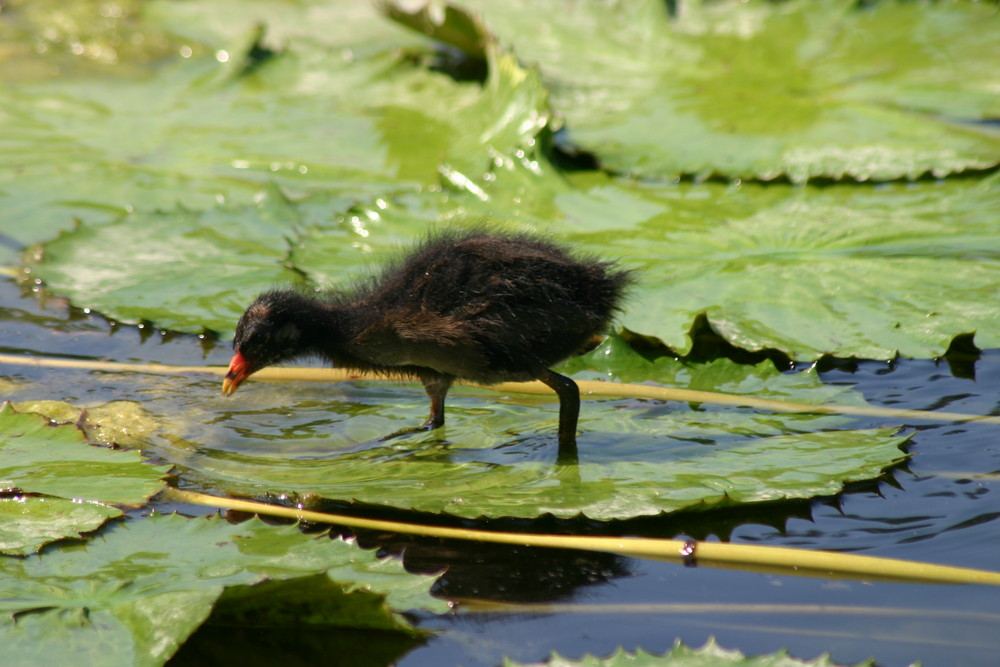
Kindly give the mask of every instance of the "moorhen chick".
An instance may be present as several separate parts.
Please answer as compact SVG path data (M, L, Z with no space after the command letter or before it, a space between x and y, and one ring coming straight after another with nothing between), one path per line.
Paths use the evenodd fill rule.
M419 377L430 399L430 415L421 428L434 429L443 425L445 397L454 380L461 379L487 385L508 381L540 380L556 392L560 400L559 451L574 450L580 393L574 381L548 368L579 351L606 329L631 281L630 273L612 263L574 256L556 244L524 234L498 234L479 230L444 232L430 237L399 261L344 294L306 295L291 291L270 291L259 296L248 308L236 326L233 357L223 384L223 393L230 396L247 377L261 368L303 356L317 356L345 369Z

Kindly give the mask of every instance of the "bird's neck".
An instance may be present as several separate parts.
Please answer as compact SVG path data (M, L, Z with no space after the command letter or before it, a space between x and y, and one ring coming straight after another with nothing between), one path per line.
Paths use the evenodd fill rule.
M328 357L339 351L347 331L345 315L342 308L335 304L328 304L311 298L294 312L293 321L299 333L298 345L302 354Z
M367 326L363 311L354 303L345 303L315 301L297 314L296 323L301 334L300 346L302 354L323 358L335 367L366 371L377 369L371 362L359 356L353 342Z

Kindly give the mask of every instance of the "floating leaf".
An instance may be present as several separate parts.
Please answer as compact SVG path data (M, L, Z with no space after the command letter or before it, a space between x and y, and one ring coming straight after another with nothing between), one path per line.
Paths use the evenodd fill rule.
M717 333L736 346L751 350L778 349L795 359L813 360L825 355L888 359L900 354L919 358L941 356L956 335L973 332L980 347L1000 346L1000 311L992 307L1000 296L1000 228L993 213L1000 204L1000 178L915 185L812 189L781 185L639 185L596 174L578 176L568 183L545 168L539 176L518 168L498 170L483 190L487 200L468 192L424 193L354 208L349 214L366 232L364 246L353 246L341 230L313 227L292 254L293 264L322 284L337 285L373 270L374 260L390 255L402 242L408 228L475 220L539 231L638 269L638 279L619 322L632 331L657 337L681 355L692 351L691 328L702 315Z
M70 425L54 426L42 415L16 412L9 404L0 408L0 486L9 491L0 503L0 512L7 520L0 523L0 552L26 554L36 550L44 544L65 537L79 537L81 533L96 530L106 519L123 515L122 509L108 505L140 505L162 488L169 466L154 466L144 463L139 452L115 450L89 445L80 429Z
M272 285L295 282L299 277L281 265L287 251L287 237L293 233L294 213L279 197L270 197L261 205L238 208L217 208L206 211L173 210L169 212L139 213L107 225L81 225L45 245L41 261L32 267L33 274L78 305L95 309L116 320L131 323L151 321L162 327L195 332L229 328L255 294Z
M220 618L235 618L251 609L268 613L268 621L278 627L301 627L302 623L412 633L416 632L397 612L413 609L446 610L445 603L428 596L433 577L406 574L398 560L381 560L351 543L303 534L296 526L268 526L256 519L234 526L217 517L188 519L175 515L153 517L117 526L100 539L37 557L0 559L0 610L4 611L0 634L5 650L37 664L57 664L73 654L79 664L110 665L162 665L219 604ZM303 579L327 595L299 598L296 588L268 582L292 583ZM225 599L218 602L224 591L232 604L227 610Z
M556 465L557 406L551 397L511 397L474 389L456 388L449 397L448 422L443 429L382 441L384 435L421 423L428 401L418 384L346 383L337 385L252 383L233 398L210 397L194 389L182 413L188 424L166 443L158 443L162 457L182 462L183 476L194 483L247 495L296 493L468 517L534 517L548 513L564 518L583 514L602 521L719 505L836 494L847 480L872 479L904 456L898 447L906 440L891 429L840 430L848 420L834 416L776 414L747 409L687 405L635 399L586 401L580 417L579 465ZM861 400L855 392L823 386L813 373L779 374L769 362L750 368L722 360L706 366L690 367L668 360L647 364L646 374L666 384L812 402Z
M117 220L134 210L208 209L218 204L249 205L273 182L298 195L319 192L341 195L341 203L328 216L341 212L353 198L371 199L382 193L436 185L441 161L484 173L495 155L513 152L529 144L549 120L545 96L536 72L520 69L512 55L493 52L487 83L461 82L413 62L388 44L381 51L359 56L346 46L300 40L274 51L263 45L267 33L252 32L227 49L193 52L132 76L77 77L14 83L0 87L0 212L0 224L22 244L43 240L66 228L74 217L101 223ZM367 12L350 11L344 16L363 28L374 19Z
M83 534L96 530L109 519L120 517L124 513L119 508L102 504L84 503L71 499L40 496L0 496L0 554L24 555L33 553L46 544L67 538L80 538Z
M352 58L364 58L373 54L393 49L422 46L427 42L398 26L380 19L375 4L353 0L300 0L280 2L273 0L218 0L178 2L171 0L144 0L143 14L151 22L172 34L192 42L222 48L232 43L259 25L266 25L266 43L276 48L295 43L308 42L348 49Z
M734 345L750 350L779 349L795 359L812 360L827 354L846 357L889 359L898 354L921 358L943 355L956 335L975 332L978 345L991 348L1000 344L1000 311L993 307L1000 295L1000 241L996 217L988 213L1000 203L1000 180L910 188L901 186L879 189L836 189L808 192L769 188L767 193L749 189L728 196L747 205L743 213L725 219L713 216L698 230L652 225L621 235L621 252L641 262L645 279L639 283L625 326L638 332L656 335L682 355L691 349L689 333L697 316L704 314L712 328Z
M1000 136L973 123L1000 115L1000 74L993 64L1000 60L1000 27L993 7L983 3L823 2L746 3L735 0L716 2L680 2L671 17L667 3L651 0L561 4L466 2L461 5L481 13L501 44L512 45L524 63L540 68L555 111L565 119L570 146L594 153L601 164L618 173L667 179L683 174L769 179L784 175L797 182L817 177L883 180L988 168L1000 164ZM450 34L444 27L431 35L446 40Z
M195 196L194 208L170 206L156 212L141 211L100 224L82 223L43 246L38 262L32 268L36 277L80 307L92 308L123 322L154 321L157 325L183 331L230 331L247 303L258 292L299 278L282 265L291 244L301 245L310 227L319 226L345 240L345 250L366 248L361 221L349 220L331 226L329 219L345 209L349 202L338 194L350 190L353 196L374 189L359 182L357 174L340 176L335 189L330 181L309 181L318 171L310 167L296 171L295 184L273 171L285 171L287 164L241 159L239 168L249 179L262 181L261 168L275 181L308 191L322 182L330 189L307 199L303 217L276 187L255 184L269 193L250 206L208 206ZM396 180L382 187L402 188L437 179L440 160L471 173L484 174L495 156L512 153L531 143L547 122L545 95L535 74L520 69L511 55L492 54L489 78L483 88L475 84L456 84L441 76L394 64L392 73L378 75L361 104L352 98L337 102L351 118L343 123L324 117L322 123L363 154L354 159L348 151L322 146L323 153L332 152L356 169L388 151ZM239 130L240 139L226 139L226 133L237 133L234 120L226 129L201 128L229 148L250 136L247 129ZM334 91L311 101L313 112L339 95L347 96L348 85L338 81L328 84ZM305 77L297 60L290 57L272 67L292 69L283 78ZM295 149L277 128L267 141L291 152ZM317 149L317 138L308 132L294 139L309 142L309 148L296 153L300 158ZM185 114L168 114L176 125L158 128L164 141ZM381 140L353 126L378 124ZM213 101L233 93L225 91L200 91ZM101 150L123 150L107 137L100 141ZM142 136L159 163L164 157L155 148L155 140ZM275 100L288 103L277 82L273 81ZM214 177L204 173L197 182L211 188ZM293 127L297 133L310 124L300 117ZM182 144L171 146L170 155L186 151ZM317 178L333 180L335 174L327 170ZM323 91L323 78L309 80ZM143 115L143 124L161 122ZM130 90L138 98L150 91ZM30 190L19 171L18 183ZM162 165L168 175L175 166ZM335 255L325 258L333 266Z

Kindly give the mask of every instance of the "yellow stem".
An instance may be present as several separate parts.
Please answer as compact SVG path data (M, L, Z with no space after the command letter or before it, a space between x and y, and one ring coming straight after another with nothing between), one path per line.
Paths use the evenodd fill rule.
M806 404L745 396L667 387L596 381L577 381L582 395L715 404L754 408L775 412L811 414L833 414L875 417L905 421L912 420L946 422L972 422L1000 424L1000 417L960 413L828 404ZM73 360L0 354L0 364L12 364L61 369L167 374L203 373L224 376L227 368L219 366L172 366L153 364L130 364L83 360ZM310 381L333 382L358 380L373 381L396 380L400 379L339 369L321 368L271 367L253 374L253 379L268 381ZM540 381L514 382L486 386L467 383L462 384L502 392L533 394L553 394L552 390Z
M1000 572L980 570L894 559L833 552L726 543L700 542L693 545L693 557L698 565L786 575L943 584L977 584L1000 585ZM682 562L688 558L681 552L691 548L692 543L675 540L637 538L576 536L502 532L435 526L355 517L273 505L168 488L160 494L164 500L273 516L316 523L335 524L353 528L441 538L535 547L571 549L610 553L630 557Z

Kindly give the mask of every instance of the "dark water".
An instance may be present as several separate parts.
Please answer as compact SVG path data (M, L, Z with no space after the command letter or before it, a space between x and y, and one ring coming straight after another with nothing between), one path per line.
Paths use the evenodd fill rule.
M793 656L809 660L826 651L840 664L874 657L880 665L994 665L1000 648L1000 588L980 586L936 586L838 581L690 567L610 556L360 535L361 543L404 555L408 568L426 572L448 568L437 591L447 597L518 604L486 610L463 604L453 617L418 617L419 626L436 634L421 644L363 632L292 632L205 627L197 633L170 664L308 664L497 665L504 655L519 661L541 661L553 651L574 660L588 653L606 656L621 646L660 654L679 640L697 646L713 635L722 646L754 655L788 648ZM907 449L913 457L882 481L854 485L838 497L608 524L522 523L491 526L501 528L679 537L841 551L995 570L1000 569L1000 499L995 495L1000 475L1000 426L941 423L907 424L914 435ZM100 317L69 309L59 301L40 301L8 280L0 282L0 352L188 365L229 361L225 346L191 336L171 336L149 329L110 325ZM841 365L821 373L826 382L854 384L874 405L981 414L1000 414L1000 351L988 351L953 368L944 362L908 360ZM33 382L53 388L45 397L100 401L117 398L114 382L101 383L100 374L9 367L0 373L28 386ZM859 427L887 425L882 420L860 419Z

